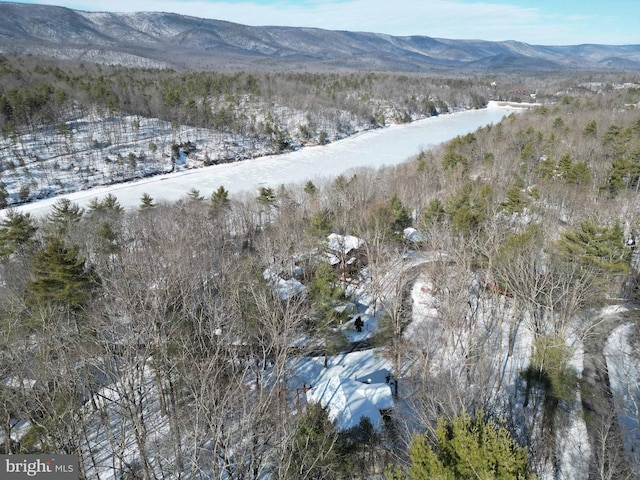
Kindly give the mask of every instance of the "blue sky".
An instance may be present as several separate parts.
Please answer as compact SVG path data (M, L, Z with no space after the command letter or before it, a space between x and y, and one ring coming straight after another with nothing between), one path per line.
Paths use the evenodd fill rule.
M316 27L335 30L365 31L398 35L419 35L454 39L515 40L538 45L573 45L585 43L619 44L640 44L640 1L636 0L434 0L152 0L39 0L22 2L58 5L81 10L122 12L143 11L162 11L230 21L250 25L270 25Z

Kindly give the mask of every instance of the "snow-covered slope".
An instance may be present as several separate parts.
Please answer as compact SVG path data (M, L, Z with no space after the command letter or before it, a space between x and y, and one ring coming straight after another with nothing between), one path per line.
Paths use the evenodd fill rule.
M208 196L221 185L233 194L257 191L260 186L274 187L337 175L358 167L379 167L401 163L422 150L475 130L484 125L499 122L511 110L497 107L491 108L461 112L366 132L323 146L308 147L286 154L252 158L247 160L204 167L202 160L207 154L211 159L222 153L219 149L225 146L215 132L185 128L174 131L166 123L150 119L139 119L140 126L138 132L131 129L129 119L121 119L120 140L102 149L89 149L83 146L86 135L94 137L106 127L87 122L73 134L68 146L75 154L65 155L66 144L60 138L47 144L40 138L40 146L32 150L40 160L33 158L25 166L29 167L32 179L27 182L33 191L42 191L43 196L53 195L66 197L85 206L91 198L113 193L125 208L136 208L143 193L148 193L157 201L175 201L185 196L190 189L197 188L203 196ZM173 141L187 141L195 142L199 150L176 163L176 172L141 178L143 169L154 169L146 173L160 173L171 170L170 151ZM13 198L17 197L26 179L17 171L5 173L3 180ZM20 206L20 210L45 215L57 198L51 197ZM131 171L127 152L145 153L145 161L136 161L136 175ZM10 157L13 148L23 149L18 142L10 145L5 144L0 153L6 159ZM119 152L123 162L105 163L104 156L117 160ZM132 175L135 179L124 183L112 183ZM238 149L249 155L248 147L238 143ZM152 141L157 147L156 153L152 155L149 145ZM103 186L95 186L99 180L104 181ZM78 176L75 171L78 167L81 171Z
M106 63L122 55L124 61L131 61L132 57L174 66L198 69L211 65L234 65L240 68L256 68L256 62L270 68L285 68L297 65L313 68L373 68L387 70L421 71L448 68L510 69L515 65L521 70L572 68L602 68L608 65L630 68L640 65L640 45L621 46L589 45L555 47L530 45L515 41L499 42L439 39L422 36L397 37L374 33L271 26L265 27L252 27L223 21L157 12L128 13L84 12L53 6L0 2L0 51L29 51L35 47L48 47L41 53L68 58L76 50L78 59L82 59L84 50L94 51L96 61ZM100 51L106 55L104 59L99 58Z

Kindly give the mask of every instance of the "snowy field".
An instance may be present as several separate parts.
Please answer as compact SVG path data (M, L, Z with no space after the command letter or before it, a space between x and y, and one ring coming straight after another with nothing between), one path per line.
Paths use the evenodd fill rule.
M467 111L433 117L408 124L390 126L383 129L369 131L323 146L306 147L291 153L256 158L237 162L190 169L183 169L175 172L113 185L83 190L81 185L76 186L79 191L61 195L85 207L93 197L101 198L109 193L114 194L124 208L134 208L139 205L142 194L147 193L156 201L175 201L184 197L190 189L195 188L206 198L221 185L232 194L257 191L260 186L276 186L303 182L339 175L357 167L379 168L386 165L397 165L424 150L473 131L483 126L496 123L516 109L500 107L491 103L487 109ZM46 214L58 197L53 197L18 207L21 211L39 215Z

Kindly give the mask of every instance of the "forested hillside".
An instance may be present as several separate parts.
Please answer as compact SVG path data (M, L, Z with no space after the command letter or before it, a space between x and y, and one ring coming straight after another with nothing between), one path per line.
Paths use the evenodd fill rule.
M494 71L521 73L585 70L637 69L640 64L640 45L536 45L515 41L460 40L437 38L422 35L396 36L372 32L331 30L305 27L261 26L251 26L208 18L201 18L165 12L136 12L124 13L83 11L55 6L1 2L0 7L0 51L44 55L57 58L125 66L230 71L252 70L273 71L348 71L463 72L470 73Z
M424 118L458 108L477 108L485 105L490 94L512 99L528 95L528 87L513 91L520 81L509 79L492 89L489 78L482 81L459 78L412 76L389 73L314 74L310 73L253 73L181 72L63 63L44 58L8 56L0 58L0 125L3 134L0 142L1 204L17 204L98 185L116 183L183 168L194 168L291 150L307 145L328 143L363 130Z
M391 120L406 121L456 107L480 107L490 98L516 100L535 92L541 105L414 157L398 167L360 170L334 179L231 197L223 187L206 199L195 189L174 205L144 195L137 210L125 212L114 195L93 203L85 210L62 198L44 219L7 209L0 223L0 372L1 445L5 452L79 453L85 478L430 478L469 478L470 470L486 478L635 478L640 472L632 436L618 420L633 417L638 385L628 383L624 398L612 393L602 357L607 338L621 323L636 331L639 263L635 247L640 227L640 94L633 77L564 79L453 79L385 74L249 74L183 73L88 66L61 68L27 58L4 58L1 101L4 142L2 176L18 183L38 168L38 159L12 156L24 135L49 143L49 131L71 138L66 125L90 113L137 116L228 133L239 138L270 139L272 151L353 131L363 119L371 128ZM395 407L384 412L382 426L365 421L340 431L324 409L305 401L311 385L299 381L305 361L317 357L320 370L333 364L338 354L370 347L391 366ZM330 233L360 238L358 256L327 255ZM347 338L363 328L362 317L376 327L363 345ZM617 316L606 315L612 303L618 305ZM637 334L625 340L636 351ZM145 162L132 146L136 165Z

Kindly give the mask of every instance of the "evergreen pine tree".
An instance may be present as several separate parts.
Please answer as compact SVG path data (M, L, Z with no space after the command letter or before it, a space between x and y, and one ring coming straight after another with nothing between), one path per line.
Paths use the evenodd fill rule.
M514 186L509 189L506 193L506 198L504 202L502 202L501 206L505 212L509 214L518 213L522 213L526 204L526 203L522 197L522 193L520 188Z
M113 194L109 193L104 198L102 201L102 207L104 210L119 214L124 213L124 208L120 204L117 198Z
M553 122L552 125L554 129L562 129L566 125L564 121L561 117L556 117Z
M0 221L0 257L7 257L22 248L25 248L31 244L35 235L37 228L29 213L22 213L10 207L6 212L5 218Z
M631 250L627 248L624 239L624 232L619 222L610 227L600 226L593 220L588 219L581 222L577 229L565 232L561 236L560 240L556 244L558 251L566 258L571 261L578 261L587 266L595 267L604 273L627 273L630 267Z
M638 149L630 155L629 162L629 179L627 183L628 187L637 193L640 193L640 146Z
M389 201L389 205L393 213L394 217L391 227L392 232L398 234L402 234L405 228L411 226L411 216L409 211L402 203L398 195L394 193Z
M344 336L336 328L338 322L344 320L346 315L340 312L336 308L340 300L345 300L344 290L337 283L336 275L331 265L323 261L317 265L313 280L309 285L308 289L315 322L313 327L314 333L317 337L321 338L324 344L325 360L325 369L328 365L328 356L338 351L345 341Z
M488 185L477 185L467 182L448 198L446 210L455 229L462 233L470 233L478 230L481 224L488 214L488 208L492 193L492 188Z
M179 145L174 143L171 147L171 160L175 162L180 156L181 151Z
M98 243L96 247L96 251L101 254L108 255L114 254L120 250L120 247L118 243L118 235L109 221L105 220L101 221L96 230L96 235Z
M305 184L304 189L305 193L312 195L316 193L317 189L313 182L310 180Z
M98 212L101 211L102 207L102 202L96 197L92 197L94 198L91 198L88 204L88 213L93 214Z
M257 198L258 202L264 205L268 205L274 203L276 198L275 192L273 188L267 187L260 187L259 194Z
M605 184L600 187L600 188L608 193L611 198L616 197L623 189L627 188L628 184L627 181L630 168L630 164L626 158L617 158L612 161L612 164L608 171L608 178Z
M90 200L88 207L88 213L92 216L101 215L114 216L119 216L124 213L124 208L120 204L117 198L113 194L109 193L101 200L95 197Z
M66 198L61 198L53 204L49 213L46 218L55 235L63 236L71 229L73 225L80 221L84 213L84 209L77 204L72 202Z
M548 158L544 158L539 165L536 171L543 179L552 179L557 173L556 169L556 165L554 161Z
M430 201L427 208L423 214L423 220L428 226L440 223L445 218L446 212L443 204L439 199L435 198Z
M290 479L327 480L339 478L337 470L340 462L335 447L338 440L338 433L335 428L335 423L330 420L327 412L319 403L308 403L303 417L298 422L292 443L292 462L286 477Z
M596 137L597 135L597 122L594 120L587 124L582 132L585 137Z
M187 196L190 202L198 202L204 200L204 199L203 195L202 197L199 190L195 188L192 188L188 191Z
M223 187L225 186L220 186L217 190L212 193L211 197L210 214L213 216L217 215L220 212L228 208L230 203L229 196L229 192Z
M535 148L533 142L529 141L523 146L523 147L520 154L520 157L522 161L528 161L532 160L537 157Z
M410 465L406 471L396 470L388 475L389 479L398 480L402 479L419 480L435 479L450 480L479 478L483 479L522 480L533 478L528 463L528 453L516 443L505 426L493 421L486 421L483 412L479 410L473 418L465 412L448 422L440 419L436 431L436 444L432 447L425 435L418 435L413 438L410 449Z
M324 209L318 211L311 216L307 232L314 236L325 238L331 231L333 226L332 224L330 211Z
M85 261L80 257L77 246L68 248L59 237L49 237L42 249L35 253L33 260L33 278L27 285L29 295L27 300L29 305L39 305L46 304L60 306L74 310L78 310L87 304L93 291L97 285L97 277L86 268Z
M145 210L153 208L156 206L153 199L149 194L145 192L145 193L142 194L141 199L140 208L141 210Z
M464 171L468 168L469 164L468 158L458 152L453 148L448 148L446 152L443 157L442 164L445 170L450 170L455 168L459 165L461 165Z
M603 145L609 145L613 144L618 143L623 130L620 126L615 124L611 124L607 129L604 134L603 139Z
M573 163L571 170L568 173L566 179L567 183L578 185L586 185L590 184L592 178L590 169L584 161Z
M559 159L557 167L557 171L559 175L563 180L567 181L571 174L573 168L573 164L571 158L569 154L565 154Z
M8 194L5 183L0 182L0 208L5 208L8 204Z

